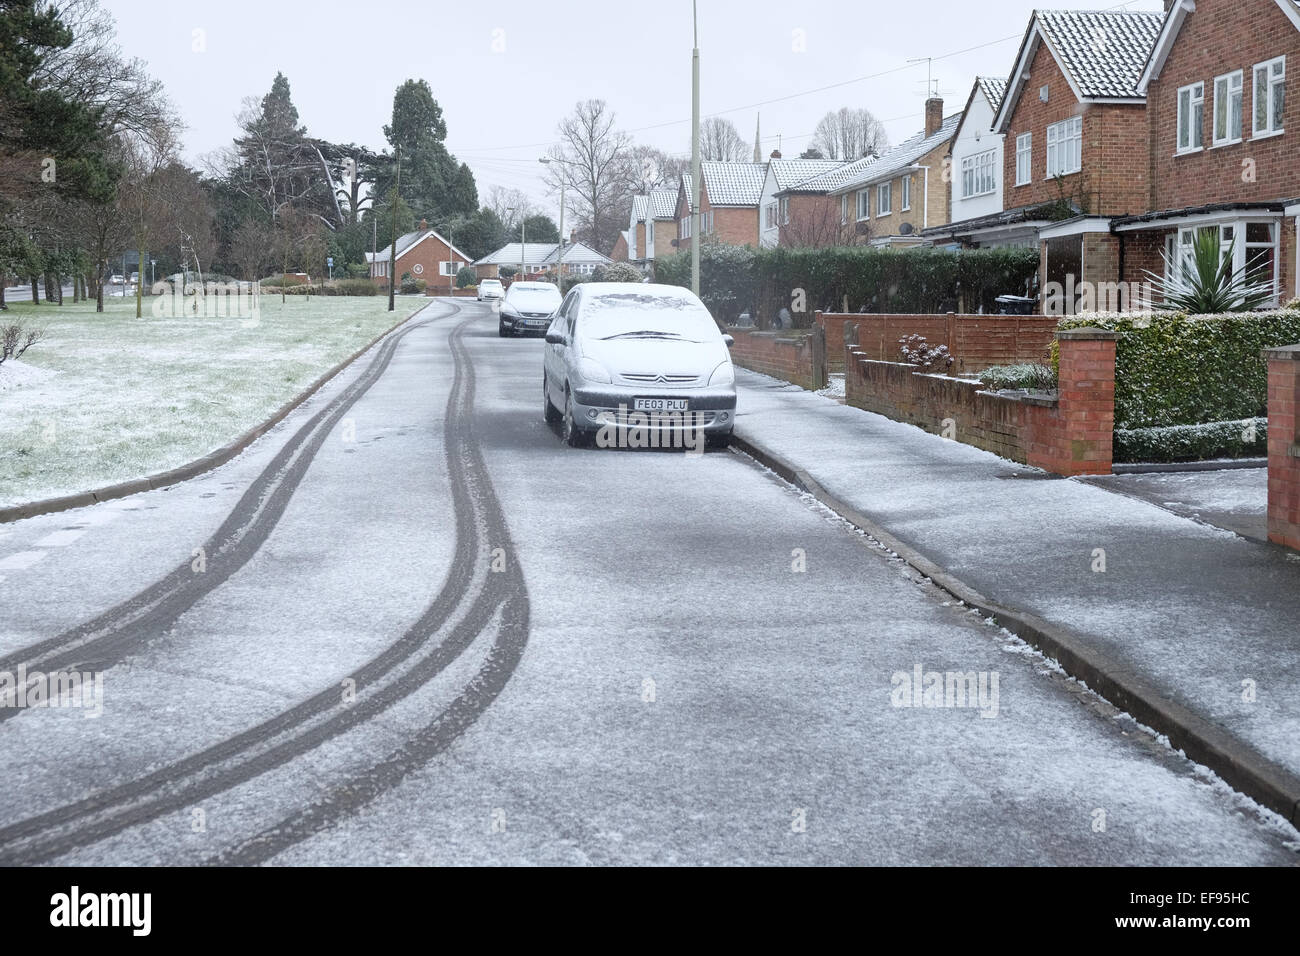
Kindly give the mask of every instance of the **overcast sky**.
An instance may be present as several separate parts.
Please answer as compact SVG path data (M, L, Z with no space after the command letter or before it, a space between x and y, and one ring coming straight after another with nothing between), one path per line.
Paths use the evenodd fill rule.
M230 142L242 98L265 95L277 70L286 73L302 120L313 136L381 148L395 88L407 78L426 78L446 115L449 149L473 168L482 198L493 185L521 188L550 208L537 159L554 139L556 123L580 99L597 96L610 102L620 126L641 142L688 155L691 107L691 0L660 0L654 3L526 2L444 2L232 0L101 0L116 17L124 53L143 58L165 86L187 126L184 154L192 161ZM927 64L906 61L929 56L947 114L962 109L975 75L1007 76L1034 3L1024 0L922 0L869 6L859 0L699 0L703 115L725 114L751 144L760 112L765 156L780 142L787 157L803 151L820 116L842 106L867 107L883 120L894 143L922 128ZM1161 0L1132 0L1125 10L1159 10ZM1079 8L1115 8L1105 1Z

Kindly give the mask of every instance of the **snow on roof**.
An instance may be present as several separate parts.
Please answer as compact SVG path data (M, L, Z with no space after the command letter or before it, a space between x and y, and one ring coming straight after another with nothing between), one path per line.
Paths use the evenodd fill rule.
M440 241L451 249L455 257L470 261L468 256L453 246L442 236L433 229L411 231L398 237L396 241L396 251L399 259L411 246L424 239L431 236ZM375 253L365 253L366 261L371 263L376 262L386 262L390 261L392 250L392 244L385 244Z
M555 251L557 244L553 243L528 243L521 249L521 243L510 243L474 263L476 265L496 265L543 264Z
M767 167L767 163L706 161L701 164L701 172L711 206L757 206L761 200L763 184Z
M770 161L769 166L779 192L797 184L833 171L845 165L845 161L835 160L793 158L795 159L774 159Z
M841 163L834 168L797 183L784 191L794 193L825 193L832 192L841 186L861 176L866 169L877 161L876 157L868 156L851 162Z
M632 201L632 222L641 222L646 219L649 206L649 197L646 195L635 195Z
M1083 98L1136 98L1141 96L1137 86L1164 19L1163 12L1103 10L1093 11L1037 10L1034 14L1038 27L1063 69L1071 79Z
M939 130L927 137L922 131L889 150L879 159L863 168L860 174L830 192L843 193L876 182L885 180L916 162L920 158L953 137L963 115L960 111L945 118Z
M999 108L1007 86L1007 80L1000 78L983 76L977 77L976 81L981 91L988 101L995 115Z
M656 219L675 219L676 213L677 189L660 188L652 191L649 197L652 217Z
M563 262L567 263L588 264L607 264L612 262L613 260L581 242L573 242L565 244L563 256ZM551 244L549 255L544 259L542 264L554 264L558 251L558 244Z

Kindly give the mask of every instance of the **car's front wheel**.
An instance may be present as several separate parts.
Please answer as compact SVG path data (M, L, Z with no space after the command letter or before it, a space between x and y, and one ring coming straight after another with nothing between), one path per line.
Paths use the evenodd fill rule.
M566 388L565 403L562 422L562 438L569 447L583 447L586 443L586 434L576 422L572 392Z
M509 336L509 331L504 323L499 321L499 337L505 338Z

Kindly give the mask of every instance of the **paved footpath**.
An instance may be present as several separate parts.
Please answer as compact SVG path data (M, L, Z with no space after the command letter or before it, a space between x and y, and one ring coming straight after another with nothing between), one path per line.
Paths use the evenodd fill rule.
M1243 537L1085 481L1062 479L752 372L738 370L737 438L763 457L806 473L823 491L990 601L1021 613L1067 643L1061 663L1105 692L1105 673L1142 692L1116 702L1143 716L1142 698L1154 707L1150 722L1189 730L1205 744L1205 752L1170 729L1170 738L1232 782L1296 822L1300 811L1300 612L1300 554ZM1071 666L1066 659L1072 646L1102 670Z

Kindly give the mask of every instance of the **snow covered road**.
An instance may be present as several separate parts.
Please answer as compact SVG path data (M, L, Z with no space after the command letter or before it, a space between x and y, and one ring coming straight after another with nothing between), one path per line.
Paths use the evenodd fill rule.
M1297 833L1169 751L1011 638L948 599L850 528L738 455L566 449L540 417L540 341L497 338L495 315L478 303L436 301L231 464L183 486L0 527L0 572L7 597L0 627L0 667L103 673L102 714L66 707L0 711L0 740L9 770L0 816L0 863L821 863L1284 864L1296 862Z

